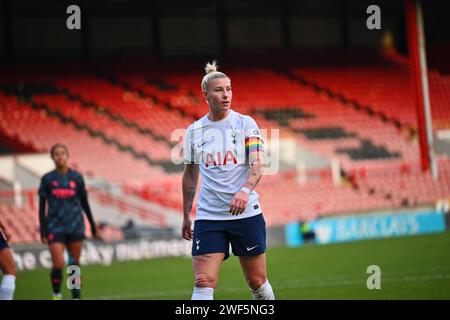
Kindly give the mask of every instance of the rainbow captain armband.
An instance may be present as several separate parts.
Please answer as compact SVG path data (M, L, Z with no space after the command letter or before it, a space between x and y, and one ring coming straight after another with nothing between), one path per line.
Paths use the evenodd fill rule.
M264 152L264 150L263 141L258 137L249 137L245 139L245 146L246 154L249 155L256 152Z

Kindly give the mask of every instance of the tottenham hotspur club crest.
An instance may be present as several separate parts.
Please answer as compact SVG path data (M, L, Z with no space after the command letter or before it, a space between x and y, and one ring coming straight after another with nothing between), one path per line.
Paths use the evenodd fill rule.
M235 144L236 144L236 136L237 136L236 132L233 131L231 134L232 140L233 138L232 143Z

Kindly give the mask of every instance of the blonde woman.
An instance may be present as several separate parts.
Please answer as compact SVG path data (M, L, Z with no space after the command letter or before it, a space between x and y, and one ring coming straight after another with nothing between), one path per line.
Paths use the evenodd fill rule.
M206 65L206 74L201 81L201 89L210 110L207 114L187 128L183 149L185 167L182 181L184 218L182 228L183 239L192 240L193 269L195 276L195 281L192 300L212 300L222 262L228 258L230 245L234 255L239 257L242 269L254 300L274 300L274 294L266 274L266 237L265 222L255 188L263 175L264 157L263 139L256 123L250 116L240 114L231 109L232 97L231 80L227 75L218 71L215 61ZM193 205L199 173L202 178L197 205L196 216L193 231L190 215Z

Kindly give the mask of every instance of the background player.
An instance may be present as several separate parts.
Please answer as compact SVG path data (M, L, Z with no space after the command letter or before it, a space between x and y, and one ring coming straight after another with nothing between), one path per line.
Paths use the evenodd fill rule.
M15 288L16 270L15 263L12 252L7 243L11 236L6 227L0 219L0 270L2 271L3 275L2 281L0 285L0 300L12 300L14 294Z
M89 221L93 238L97 235L95 223L89 205L83 177L79 172L68 167L68 159L69 155L67 147L61 144L55 144L51 149L51 156L55 164L55 169L42 177L38 193L39 195L39 214L41 239L43 243L48 243L49 248L52 258L53 267L51 271L51 282L53 290L53 297L56 301L62 298L60 291L63 274L62 273L64 266L64 251L66 247L72 259L71 264L79 266L79 260L81 252L83 239L85 239L85 226L82 211L84 210ZM80 289L72 288L72 299L80 299Z
M263 151L263 141L256 123L250 116L242 115L231 109L232 92L230 78L218 71L215 62L206 65L206 73L201 84L203 94L209 106L209 113L188 127L185 137L184 151L185 167L182 184L183 192L183 205L184 219L182 229L182 237L187 240L194 240L192 244L193 267L195 275L195 284L192 296L192 300L212 300L222 261L228 258L230 243L234 255L238 256L245 277L255 300L274 300L274 294L266 276L266 238L265 223L258 200L258 195L254 190L263 173L264 160ZM192 234L190 216L200 171L202 178L198 199L195 226Z

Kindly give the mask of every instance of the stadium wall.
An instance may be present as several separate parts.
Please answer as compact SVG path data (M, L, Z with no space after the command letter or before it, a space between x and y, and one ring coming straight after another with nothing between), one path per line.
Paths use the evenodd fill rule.
M415 235L431 233L436 233L445 232L449 214L441 211L429 210L420 210L412 212L380 213L364 215L327 218L311 221L307 223L307 227L300 223L293 223L285 226L286 245L290 247L297 247L308 243L323 244L383 238Z
M155 241L146 239L141 239L137 240L130 240L115 242L99 242L85 241L80 260L80 265L97 264L101 264L107 266L116 261L128 261L166 257L172 257L189 256L191 251L191 243L187 241L180 239L159 240ZM18 270L34 270L38 268L51 268L51 257L47 246L37 244L35 245L13 246L14 256ZM65 258L66 264L68 261L68 256L66 252Z

